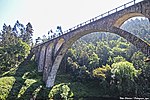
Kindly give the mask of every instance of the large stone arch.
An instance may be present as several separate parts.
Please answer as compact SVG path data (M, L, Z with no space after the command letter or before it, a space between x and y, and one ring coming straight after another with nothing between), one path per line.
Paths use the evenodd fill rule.
M116 27L113 27L113 26L108 30L110 31L98 30L96 31L95 29L91 30L87 30L85 31L81 34L79 34L81 33L77 34L64 43L58 55L61 54L59 55L64 55L68 49L69 48L73 45L72 44L80 38L84 36L85 35L95 32L108 32L116 34L122 37L137 47L138 47L139 50L141 45L137 46L139 45L133 42L136 41L139 43L142 42L143 44L142 43L143 47L147 46L145 47L149 47L150 45L146 43L146 42L132 34L124 30L120 29ZM143 51L142 52L146 54L148 52ZM127 35L124 35L125 34ZM134 41L131 41L132 40Z
M52 69L47 81L46 85L47 87L51 87L55 84L54 83L56 76L57 71L62 60L62 59L66 53L68 49L69 48L73 45L72 44L80 38L83 37L83 36L94 32L104 32L104 30L98 30L96 31L96 29L89 29L91 30L87 30L83 31L82 35L81 33L75 35L63 44L61 48L57 51L59 51L58 54L55 59L54 63L52 67ZM149 52L146 50L150 50L150 45L147 44L142 40L128 32L123 30L116 27L111 27L109 32L116 34L124 38L128 41L132 43L134 45L139 49L140 49L142 45L142 48L147 48L145 49L141 52L145 53ZM140 43L140 42L143 43L139 45L139 46L135 43L137 42ZM126 35L124 36L123 34L125 33ZM131 39L129 38L130 36L131 38ZM148 56L150 53L150 51L149 53ZM136 42L134 42L135 40Z

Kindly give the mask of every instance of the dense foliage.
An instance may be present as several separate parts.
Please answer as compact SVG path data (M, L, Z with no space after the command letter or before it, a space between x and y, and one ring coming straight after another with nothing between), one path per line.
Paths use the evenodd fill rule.
M73 45L68 51L62 63L63 66L66 62L66 68L62 66L62 70L72 75L72 81L86 82L90 82L93 81L93 85L97 84L104 86L100 89L104 91L103 92L102 95L119 96L128 96L133 97L137 96L146 97L144 96L149 97L150 91L150 63L148 62L144 62L144 59L146 59L145 55L141 52L136 49L133 45L124 39L114 34L110 33L100 33L96 32L98 33L93 33L85 36L80 39L73 44ZM134 19L136 20L131 20L126 23L122 26L123 29L128 31L137 36L150 43L150 28L149 23L147 19ZM143 83L147 81L147 84ZM114 95L114 90L116 91ZM140 87L143 86L143 88ZM105 91L108 90L110 91Z
M62 84L55 85L51 90L49 94L49 96L52 100L52 98L56 99L60 99L61 98L65 100L69 100L67 99L73 96L73 94L67 84L61 83Z
M24 24L20 24L19 21L17 21L14 26L13 28L9 25L8 27L5 23L3 26L3 30L0 33L0 63L1 61L0 66L0 74L1 72L1 71L5 71L9 69L10 68L15 67L26 58L29 53L30 49L30 48L29 44L30 46L32 42L32 36L31 38L33 31L32 26L29 22L26 27L26 28L22 25Z

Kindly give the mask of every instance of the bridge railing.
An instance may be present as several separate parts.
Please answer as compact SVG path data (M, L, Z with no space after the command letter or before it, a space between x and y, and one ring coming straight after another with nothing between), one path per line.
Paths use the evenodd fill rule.
M93 18L88 20L73 27L63 32L63 34L65 34L78 28L88 24L95 21L105 17L109 15L117 12L126 8L130 6L132 6L144 0L134 0L118 7L107 12Z
M63 32L63 34L65 34L76 29L88 24L95 21L105 17L112 14L124 9L130 6L132 6L144 0L134 0L132 1L127 3L116 8L106 12L93 18L88 20L73 27ZM57 37L49 39L52 40L56 38L59 38ZM42 43L39 44L35 46L35 47L40 45L40 44L44 44ZM43 43L45 43L49 41L49 40L45 42Z

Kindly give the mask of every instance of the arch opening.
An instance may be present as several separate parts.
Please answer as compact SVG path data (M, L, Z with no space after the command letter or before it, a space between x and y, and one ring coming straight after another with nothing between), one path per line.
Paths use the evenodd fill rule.
M74 62L73 60L74 66L79 68L78 65L80 65L84 70L84 68L87 69L85 68L89 66L85 65L87 64L88 59L86 55L89 53L86 54L86 52L85 54L83 50L83 56L80 61L76 63L75 59L76 60L75 58ZM122 42L121 44L120 42L119 48L123 48L121 49L127 48L125 47L131 44L125 45L124 42ZM111 51L109 51L107 52L109 52L112 51L111 49L112 49L113 49L113 50L116 54L117 52L114 51L117 50L117 47L114 48L113 44L111 48L107 50L109 50ZM108 37L103 34L104 33L97 33L97 34L100 34L102 37L107 38L108 38ZM120 53L121 55L126 56L125 51L125 50L120 51L123 53ZM87 36L86 34L84 38L83 36L82 39L83 37L85 42L86 40L88 43L87 39L89 38L85 37ZM85 47L81 46L80 48L82 48L76 52L78 52L78 51L82 52L82 49ZM116 35L113 33L109 33L107 34L112 34L109 38L113 38L112 35ZM109 55L107 54L109 53L105 53L104 52L102 57ZM90 38L91 36L91 39L93 34L96 34L96 33L91 33L92 34L88 34L91 35ZM112 42L112 44L116 42L117 41L111 42L108 40L111 44ZM99 47L102 45L104 48L105 46L106 45L99 44L100 46ZM101 39L102 42L103 38L99 38L97 39ZM108 49L104 49L103 51L107 51L106 52L108 51L106 50ZM99 67L103 67L100 65L96 66ZM79 43L80 43L79 39L80 40L79 38L76 42L79 41ZM84 78L82 79L78 79L80 80L84 80ZM94 37L93 38L94 38L98 37L96 36ZM75 49L77 46L74 46ZM101 61L101 59L98 60ZM126 40L121 40L124 41ZM99 46L94 46L97 47ZM89 52L88 49L87 51ZM106 62L108 59L107 57L107 59ZM84 64L79 64L82 63ZM117 42L116 44L118 44ZM99 52L98 54L100 54ZM104 57L103 59L105 59ZM110 61L109 63L111 63ZM105 65L104 63L103 65ZM92 70L91 68L90 70ZM73 71L72 73L74 73ZM117 36L118 38L118 35ZM91 55L92 57L92 54Z
M73 43L81 38L86 35L92 33L90 34L95 33L102 31L100 32L107 32L103 30L96 30L92 29L94 30L87 30L82 34L78 34L73 37L68 41L67 41L63 47L64 48L60 51L65 53L63 53L65 56L66 51L67 53L68 48L70 48L73 44ZM131 14L129 15L131 16L124 16L123 20L124 19L123 21L122 19L122 23L120 23L119 27L122 27L124 24L122 24L126 22L127 24L127 22L125 21L129 19L130 21L130 17L131 18L135 16L143 16L142 14L137 13L133 13ZM133 48L136 50L137 50L135 47ZM117 33L113 33L111 34L115 34ZM133 19L135 19L134 17ZM120 26L121 24L122 26ZM144 17L142 17L142 18L143 18ZM121 21L121 20L120 19L120 21Z
M124 15L119 18L115 21L114 26L118 28L125 22L129 19L135 17L145 17L143 14L139 13L128 13Z
M122 29L129 32L134 35L143 40L149 44L150 44L150 23L148 18L144 17L133 17L131 18L130 18L123 23L120 27Z

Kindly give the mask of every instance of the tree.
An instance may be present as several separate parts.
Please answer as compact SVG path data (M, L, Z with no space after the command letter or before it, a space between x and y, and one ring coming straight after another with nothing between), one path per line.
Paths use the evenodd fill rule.
M135 93L135 85L136 87L134 79L136 76L137 78L140 73L140 70L136 70L133 65L133 64L127 61L123 61L125 62L120 62L114 63L113 62L111 71L113 75L113 79L114 78L116 82L115 82L118 88L118 90L121 92L119 92L121 96L126 96L135 95L132 93Z
M27 44L28 42L23 40L27 40L28 39L24 39L23 34L26 34L27 33L23 25L24 24L20 24L19 21L17 21L14 26L13 28L9 25L8 27L5 23L3 26L3 29L1 33L0 31L0 63L1 61L0 66L0 68L6 70L4 69L8 69L12 67L16 67L16 65L17 65L24 60L27 55L28 55L30 50L30 46ZM29 27L32 27L30 26L32 25L28 24ZM18 30L19 27L20 33ZM29 28L27 31L29 31L30 33Z
M93 73L92 73L94 77L101 78L99 79L104 80L109 76L111 69L112 68L108 65L100 67L99 67L93 70Z
M26 27L17 20L17 21L14 26L13 31L16 32L18 38L19 37L21 39L23 40L21 41L28 43L26 44L32 45L33 41L32 42L33 30L31 23L29 22L26 26Z
M1 33L0 34L1 39L0 42L0 46L2 47L6 46L5 47L11 44L16 44L18 40L18 37L17 39L16 35L12 30L11 26L9 25L8 27L5 23L3 26L3 29Z
M24 60L25 56L26 58L30 51L30 49L29 45L24 42L21 41L23 40L19 40L17 44L13 45L10 44L9 46L5 47L1 47L0 50L0 62L1 62L0 64L1 68L5 69L5 70L10 68L12 67L16 67L16 65L17 65Z
M139 19L137 17L134 21L133 19L122 25L121 28L123 28L125 30L130 31L128 32L132 33L137 36L141 38L149 43L150 43L150 33L149 35L150 31L150 29L149 20L147 18L143 18Z
M46 42L48 40L45 34L44 36L43 34L42 38L42 42Z
M32 38L33 34L33 28L30 22L26 25L26 33L24 38L24 42L26 42L26 43L31 45L33 42Z
M124 58L121 56L116 56L118 57L114 57L113 60L114 63L126 61L125 58Z
M89 62L90 60L88 68L90 71L99 66L99 59L100 59L96 53L94 51L89 58Z
M131 57L132 62L136 68L141 69L141 73L139 77L136 79L136 83L138 83L137 88L138 92L136 93L140 96L148 96L149 94L145 91L149 91L150 82L149 84L150 80L150 62L144 62L145 57L146 58L142 52L138 52L140 51L136 52L135 52L132 57L132 59Z
M42 40L39 36L36 40L36 41L35 45L41 43Z
M104 94L106 94L110 93L110 89L111 81L112 77L111 79L111 69L110 65L106 64L108 65L104 66L94 69L92 73L92 77L94 77L95 81L98 80L99 80L99 83L102 88Z

